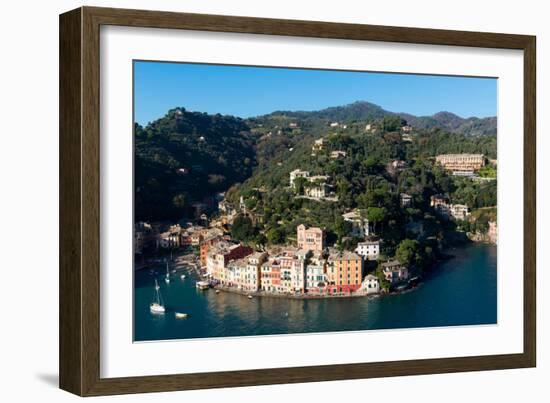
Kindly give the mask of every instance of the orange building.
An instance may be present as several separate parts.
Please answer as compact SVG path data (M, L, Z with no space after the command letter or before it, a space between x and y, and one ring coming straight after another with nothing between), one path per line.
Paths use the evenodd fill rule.
M200 244L200 264L203 268L206 264L207 255L211 247L221 240L223 240L223 236L216 236L203 240Z
M361 287L363 270L363 261L361 256L356 253L348 251L339 252L337 251L332 251L329 256L328 260L327 273L328 291L331 293L348 293L356 291Z

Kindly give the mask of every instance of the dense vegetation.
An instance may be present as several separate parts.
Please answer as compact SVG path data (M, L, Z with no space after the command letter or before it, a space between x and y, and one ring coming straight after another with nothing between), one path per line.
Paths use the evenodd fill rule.
M254 141L244 120L230 116L212 115L187 111L183 108L176 108L168 112L164 117L149 124L145 128L135 124L135 212L137 220L168 220L176 221L188 214L192 203L213 196L216 192L223 191L233 184L244 180L250 176L255 165Z
M326 230L327 243L350 249L360 240L349 237L349 224L342 217L343 213L356 209L369 220L375 233L384 239L383 254L397 257L425 267L438 257L440 245L456 240L456 229L486 231L488 221L496 215L496 181L476 182L470 179L453 177L434 163L434 156L443 153L482 153L491 159L496 159L496 119L463 119L448 113L436 114L428 119L388 112L373 104L358 102L347 106L332 108L316 112L279 112L244 120L236 117L189 112L182 108L171 109L164 117L143 127L135 125L136 220L176 220L192 216L191 205L212 197L216 192L226 191L226 199L237 206L242 196L250 217L240 216L234 221L231 231L234 238L252 244L278 244L295 241L296 225L320 226ZM455 223L437 216L429 205L430 197L437 194L445 195L453 203L467 204L473 211L474 222ZM289 173L296 169L308 170L311 175L327 175L332 200L314 200L303 196L304 188L312 184L299 179L293 189L289 185ZM412 195L412 206L401 207L400 193ZM488 178L496 177L496 166L491 165L481 173ZM326 140L321 150L312 151L313 142L321 137ZM403 167L394 170L390 163L395 160L405 161ZM414 126L412 133L404 133L401 128L405 123ZM345 158L331 158L331 151L345 152ZM365 130L368 123L374 128Z
M225 196L235 203L242 196L249 211L261 218L262 223L256 227L257 242L277 243L294 240L296 226L301 223L323 227L326 231L328 243L335 242L343 247L352 247L358 240L346 238L349 231L342 217L343 213L357 208L372 224L374 231L384 239L387 252L391 255L401 240L412 238L444 240L444 232L454 230L454 224L435 216L429 205L431 195L443 194L453 203L466 204L472 208L496 206L496 182L475 182L470 179L453 177L442 168L434 164L433 155L440 152L482 152L495 153L496 143L490 138L467 137L460 135L449 135L440 131L418 134L412 142L403 141L399 132L355 133L349 134L345 131L329 134L323 150L312 153L313 140L299 142L290 149L284 148L270 160L257 168L253 176L242 184L232 187ZM329 175L328 183L338 201L314 200L297 196L301 186L307 186L306 181L297 180L293 189L289 185L289 173L295 169L307 170L312 175ZM407 193L413 197L412 207L403 208L400 203L400 193ZM397 159L405 161L406 167L396 170L391 168L390 162ZM329 154L334 150L344 151L347 157L340 159L332 159ZM418 146L417 141L423 142L425 146ZM253 237L248 233L246 241Z

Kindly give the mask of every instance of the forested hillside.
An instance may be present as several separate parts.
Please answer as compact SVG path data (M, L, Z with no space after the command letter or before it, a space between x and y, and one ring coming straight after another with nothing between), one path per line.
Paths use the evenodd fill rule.
M277 112L249 119L187 111L183 108L172 109L163 117L145 126L135 125L135 204L136 220L178 220L191 214L191 205L228 189L227 199L234 202L242 195L251 210L265 218L264 232L274 237L291 235L296 220L329 227L329 236L338 237L341 213L352 208L371 209L370 215L384 233L391 230L405 231L403 224L422 215L430 195L444 192L458 202L466 200L474 207L491 205L496 186L449 178L445 171L433 165L433 156L444 153L481 153L496 160L496 118L464 119L446 112L427 117L418 117L390 112L368 102L357 102L349 105L311 112ZM313 175L326 175L330 177L328 183L339 202L330 204L296 197L289 189L289 173L295 169L307 170ZM416 202L406 218L398 207L400 192L410 193ZM407 166L397 172L389 172L386 165L393 160L404 160ZM327 142L322 152L312 153L313 142L323 137ZM347 156L342 159L330 158L330 151L343 151ZM412 125L412 132L402 132L402 125Z
M434 156L441 153L482 153L492 158L496 158L496 136L469 136L448 133L441 130L418 130L405 141L401 132L381 130L374 132L357 131L349 128L323 128L324 140L322 149L313 151L316 136L304 133L299 136L300 141L295 141L293 136L277 135L293 145L287 149L282 147L256 169L254 173L244 184L235 186L227 193L227 198L235 203L242 196L249 211L262 218L257 230L258 241L270 243L286 242L294 237L295 227L301 223L324 228L329 242L342 242L349 231L341 216L345 212L356 209L373 224L377 234L384 238L386 248L395 248L400 240L418 237L409 233L414 227L414 223L422 223L423 238L442 239L442 232L455 228L436 217L429 205L431 195L445 195L453 203L466 204L473 209L496 205L496 182L477 182L470 179L453 177L441 167L435 164ZM291 187L289 183L290 172L298 169L306 171L312 176L320 175L327 176L326 183L331 197L317 199L305 197L302 187L314 186L305 180ZM412 196L412 205L404 209L399 201L401 192ZM399 169L392 169L393 161L400 161L402 165ZM340 152L342 157L334 158L332 152ZM260 142L258 148L267 147Z
M191 204L215 193L226 189L234 183L244 181L250 176L255 165L254 139L250 135L248 126L242 119L230 116L213 115L186 111L183 107L171 110L162 118L142 127L136 124L135 129L135 214L137 220L159 220L180 218L188 212Z

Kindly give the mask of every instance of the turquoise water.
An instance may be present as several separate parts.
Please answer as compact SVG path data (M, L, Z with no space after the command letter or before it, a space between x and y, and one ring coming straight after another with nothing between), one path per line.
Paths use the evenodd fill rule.
M145 270L135 273L134 337L136 341L233 336L238 336L357 330L488 324L495 324L497 320L497 293L496 246L472 244L447 251L456 257L442 263L415 289L402 294L375 298L358 298L302 300L265 297L256 297L250 300L245 296L223 292L217 294L212 290L200 291L195 288L196 275L184 271L173 274L170 285L164 282L164 271L161 267L155 274ZM154 278L158 279L167 310L164 315L152 315L148 308L154 297ZM185 319L175 319L174 312L184 312L190 315ZM184 281L179 278L182 273L188 275Z

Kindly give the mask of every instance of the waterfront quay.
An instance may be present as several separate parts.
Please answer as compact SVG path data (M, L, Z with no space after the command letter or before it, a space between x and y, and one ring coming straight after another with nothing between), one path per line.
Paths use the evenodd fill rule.
M170 272L171 283L164 282L165 265L159 264L149 269L135 272L134 317L134 341L247 336L257 335L409 328L441 326L488 325L497 323L497 293L496 247L488 244L469 244L447 251L455 257L440 263L436 270L431 271L418 286L408 292L354 298L290 298L258 291L250 299L247 292L216 292L216 287L201 291L194 284L204 278L199 275L200 270L193 267L180 266L175 273ZM152 315L148 308L155 291L155 279L159 283L166 307L166 313L162 315ZM189 315L184 321L175 317L175 312L184 312ZM182 274L186 275L185 279L180 279Z

